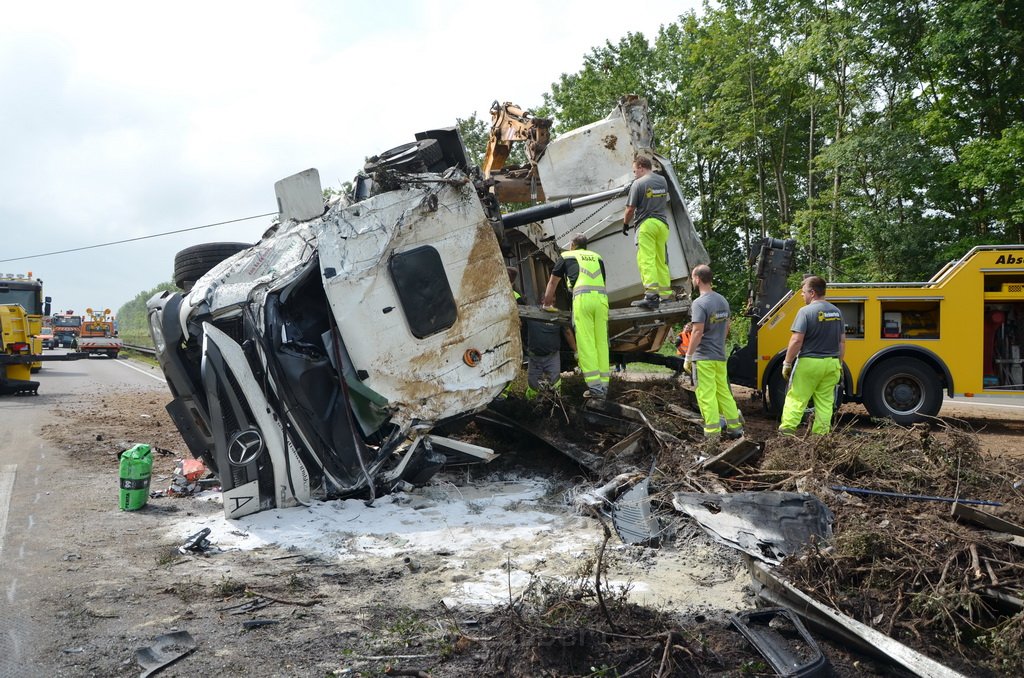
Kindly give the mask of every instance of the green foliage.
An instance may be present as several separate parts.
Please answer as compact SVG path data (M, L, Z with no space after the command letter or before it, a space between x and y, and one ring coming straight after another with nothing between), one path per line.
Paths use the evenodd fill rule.
M456 126L461 136L463 143L467 150L471 164L478 166L482 164L485 155L488 142L490 123L478 117L475 111L471 118L466 119L456 118Z
M1024 5L996 0L938 0L932 4L902 0L853 0L843 3L724 0L662 27L653 39L636 33L591 49L576 73L562 74L545 96L542 114L555 118L557 130L570 128L602 118L621 96L635 93L649 99L657 151L675 163L697 229L710 254L718 288L736 308L743 308L752 276L752 258L763 236L797 238L799 270L839 281L926 280L948 260L960 257L974 244L1024 241L1024 78L1020 77L1024 52Z
M119 309L116 315L118 322L119 335L125 343L144 346L151 346L152 342L149 332L146 303L153 295L165 291L179 291L173 282L165 282L148 291L141 292Z

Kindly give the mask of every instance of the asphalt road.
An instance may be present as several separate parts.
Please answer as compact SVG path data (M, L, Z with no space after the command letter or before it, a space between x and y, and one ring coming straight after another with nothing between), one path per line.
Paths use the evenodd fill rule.
M41 618L35 603L43 595L53 595L54 579L74 556L66 551L67 535L89 530L87 516L76 515L74 498L82 493L104 492L113 496L117 489L89 487L90 483L80 483L64 452L54 448L39 436L42 426L60 422L52 410L68 397L93 393L100 394L109 387L121 385L167 392L159 370L122 359L93 358L72 362L48 362L34 378L40 385L38 396L0 396L0 586L2 605L0 616L0 678L54 674L38 660L37 648L61 630L53 619Z

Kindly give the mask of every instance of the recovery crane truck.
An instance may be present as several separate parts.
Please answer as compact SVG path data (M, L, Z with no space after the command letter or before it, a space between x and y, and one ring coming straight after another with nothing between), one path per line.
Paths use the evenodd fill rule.
M95 311L91 308L86 308L87 314L82 323L78 343L78 350L89 355L105 355L116 359L123 346L123 342L118 336L113 317L109 308L101 312Z
M938 415L945 395L981 401L1024 394L1024 245L976 246L959 259L949 262L926 282L829 283L826 297L843 312L846 339L842 401L863 403L870 415L906 424ZM786 282L792 270L795 241L768 239L762 243L757 276L758 284L748 313L752 321L747 345L733 352L728 363L731 382L763 391L768 412L780 413L787 386L780 374L793 318L803 303Z

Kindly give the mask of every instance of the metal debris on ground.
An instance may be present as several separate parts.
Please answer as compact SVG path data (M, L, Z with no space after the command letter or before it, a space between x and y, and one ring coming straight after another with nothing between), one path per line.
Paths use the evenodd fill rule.
M786 608L777 607L734 614L730 618L731 623L758 651L778 675L784 678L817 678L831 675L831 665L816 642L794 613Z
M198 459L179 459L176 464L171 481L166 493L169 496L191 496L202 489L200 481L208 471L202 461Z
M694 518L715 541L741 550L757 558L773 564L780 564L785 557L796 554L807 546L827 543L832 535L833 514L814 494L764 491L723 494L711 494L678 492L673 494L673 504L680 511Z
M156 637L150 647L136 649L136 660L144 669L139 678L147 678L192 652L198 647L195 639L186 631L176 631Z
M188 537L182 545L178 548L179 552L186 555L191 554L204 554L213 549L213 545L207 538L211 532L211 528L203 528L202 530Z

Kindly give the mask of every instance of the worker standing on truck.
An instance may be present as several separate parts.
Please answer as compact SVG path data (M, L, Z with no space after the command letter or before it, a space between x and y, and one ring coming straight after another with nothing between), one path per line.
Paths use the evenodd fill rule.
M605 283L605 266L600 254L587 250L588 240L585 234L580 233L573 236L569 250L562 252L562 258L555 266L549 279L542 301L543 307L552 307L557 286L560 280L565 279L572 298L572 323L575 331L579 365L588 389L583 397L606 398L610 379L608 340L608 301Z
M630 187L623 219L624 228L632 224L637 225L637 262L644 289L644 299L632 302L633 306L651 309L657 309L662 301L673 301L674 297L667 261L668 221L667 217L668 187L665 178L653 172L651 158L637 155L632 166L635 179Z
M725 343L730 323L730 307L727 300L712 288L713 275L709 266L700 264L691 271L691 283L700 290L700 295L691 305L692 330L688 349L684 359L684 372L691 375L696 370L696 395L704 422L704 435L710 442L721 438L723 418L728 438L738 438L743 435L743 423L728 382Z
M799 425L808 402L813 398L815 410L811 433L823 435L830 431L835 399L835 392L842 375L842 363L845 352L845 335L842 311L825 299L826 281L819 276L809 276L803 281L801 292L805 305L797 314L791 327L791 334L782 369L782 377L789 382L778 431L784 434L793 435Z

